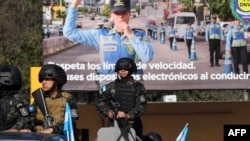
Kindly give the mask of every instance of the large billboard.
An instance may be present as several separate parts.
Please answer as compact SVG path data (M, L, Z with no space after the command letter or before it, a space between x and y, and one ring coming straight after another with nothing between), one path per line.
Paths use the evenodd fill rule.
M136 63L138 67L144 70L144 74L140 76L139 75L135 76L135 79L143 82L148 90L168 90L201 89L246 89L250 86L249 75L242 72L242 68L241 64L239 65L241 72L240 74L234 74L232 66L232 57L223 50L225 43L221 45L222 51L219 61L220 66L210 67L210 60L209 47L205 41L205 36L197 35L191 49L192 58L189 58L188 51L185 41L176 41L176 50L170 50L170 44L167 37L165 39L165 43L162 42L158 32L157 39L150 37L150 42L152 43L154 50L154 57L149 63L141 62ZM100 52L94 48L89 46L79 44L68 40L64 37L59 37L57 33L55 35L44 39L44 64L51 63L57 64L63 67L67 74L68 82L63 88L67 90L98 90L98 83L100 80L105 81L110 81L116 79L116 75L111 76L101 76L96 73L100 66L105 64L100 63ZM158 26L164 21L160 18L155 17L153 16L130 18L130 27L144 29L147 33L146 23L150 20L154 20ZM81 22L82 26L83 27L77 30L83 30L95 28L100 21L96 18L95 20L91 20L87 17L84 18L78 18L77 20ZM108 65L105 67L113 67L112 65Z

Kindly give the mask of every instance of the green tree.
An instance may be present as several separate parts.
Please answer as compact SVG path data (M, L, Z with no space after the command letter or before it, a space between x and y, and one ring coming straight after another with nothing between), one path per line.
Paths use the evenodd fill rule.
M215 14L219 16L218 17L223 21L227 21L226 20L231 18L233 17L232 14L230 7L230 0L201 0L200 2L204 4L208 4L209 8L211 14ZM195 0L182 0L179 2L183 3L184 7L184 11L194 11L195 13L195 9L194 4Z
M135 7L136 11L138 14L139 16L140 14L140 10L141 12L140 5L136 5Z
M83 15L87 16L88 14L88 9L85 7L79 7L78 10L78 12L82 12L83 14Z
M62 20L62 25L64 25L66 17L66 12L65 11L57 10L56 13L57 14L57 18L61 18Z
M110 6L108 5L104 5L104 7L102 11L102 15L105 16L109 17L110 15Z
M230 6L230 0L206 0L208 1L209 9L211 14L215 14L219 16L218 17L223 21L227 21L226 20L233 17Z
M65 0L57 0L53 0L54 4L54 6L60 6L60 1L61 1L61 5L64 6L66 6Z
M0 33L1 31L0 38L0 63L14 65L20 68L22 74L23 82L23 92L28 94L30 91L30 67L35 66L42 66L42 37L41 33L42 23L42 11L41 9L42 5L41 1L35 1L19 0L15 1L11 0L0 1L1 6L0 13L1 11L0 18Z
M184 7L184 11L188 12L192 11L193 7L192 2L193 4L194 0L181 0L180 2L182 3Z

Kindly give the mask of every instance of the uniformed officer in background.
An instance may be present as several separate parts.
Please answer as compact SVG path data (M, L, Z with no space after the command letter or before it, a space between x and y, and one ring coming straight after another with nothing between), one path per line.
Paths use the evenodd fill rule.
M58 28L59 34L59 36L63 36L63 25L61 23Z
M22 87L22 79L20 70L16 67L11 65L6 65L0 64L0 131L11 132L24 132L28 131L25 129L31 129L32 127L30 121L30 114L28 110L29 105L29 101L27 97L29 95L25 95L22 93L20 91Z
M243 72L248 73L248 65L247 50L246 46L247 44L246 39L247 41L247 36L245 36L245 30L248 30L242 25L240 25L240 21L237 19L235 19L234 24L234 26L229 29L227 36L226 43L226 47L229 48L232 55L233 61L233 65L235 75L240 73L239 65L241 61L242 64Z
M143 84L139 82L135 81L131 75L137 72L137 67L133 60L129 58L122 58L117 61L115 68L115 72L117 72L117 79L113 82L106 85L101 88L101 93L98 97L96 107L98 112L109 118L109 125L110 127L114 126L114 119L126 121L128 125L135 129L136 133L138 137L142 138L143 134L143 130L142 123L140 117L145 111L147 106L146 91ZM112 103L116 103L121 106L115 108Z
M216 22L216 18L217 19L215 15L213 15L211 21L211 23L206 26L205 37L205 39L208 45L209 45L210 59L210 67L213 67L214 65L218 67L220 66L219 62L220 54L221 44L223 44L224 38L224 37L220 24Z
M82 0L74 0L71 4L67 11L67 15L65 23L63 30L65 37L73 41L78 42L84 45L89 45L87 46L93 47L100 51L100 63L101 65L105 64L107 66L113 66L108 68L103 66L96 72L101 75L112 74L114 81L115 77L114 67L113 67L118 59L123 57L127 57L135 61L150 62L153 58L154 52L153 47L150 41L150 39L146 34L144 30L139 29L133 30L129 25L129 21L131 13L130 10L130 0L110 0L110 4L111 10L110 17L114 23L114 27L109 29L110 28L86 29L77 29L75 23L77 16L77 8L79 4L80 4Z
M78 118L78 113L77 109L76 100L73 95L67 92L62 91L63 84L64 85L67 81L67 77L65 72L60 66L52 64L45 64L41 69L39 73L39 82L43 84L41 90L40 88L33 92L32 95L34 96L35 93L42 93L44 97L49 116L52 117L53 121L52 126L45 128L44 121L44 117L43 112L39 106L38 108L38 101L42 101L39 99L34 98L34 102L31 106L35 107L33 109L33 113L35 118L33 121L34 131L36 132L47 133L59 134L63 134L64 118L66 101L68 103L70 107L73 124L74 131L75 135L75 140L79 140L78 139L76 131L76 123L79 117Z
M190 59L191 49L192 40L194 40L195 30L192 26L192 23L191 22L187 24L187 28L185 29L184 40L186 43L188 50L188 55Z
M165 40L166 32L165 26L162 22L158 28L158 31L160 35L160 42L163 44L165 44Z
M167 37L169 38L170 46L171 51L173 46L173 41L175 37L175 34L177 30L173 27L174 26L170 24L168 27Z

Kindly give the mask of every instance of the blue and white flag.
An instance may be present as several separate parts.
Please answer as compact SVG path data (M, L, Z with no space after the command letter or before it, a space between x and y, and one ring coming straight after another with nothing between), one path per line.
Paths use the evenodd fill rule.
M176 141L185 141L186 139L187 134L188 130L188 123L187 123L180 133L178 137L177 136Z
M72 122L72 118L69 104L67 102L65 108L65 112L64 125L63 132L67 139L67 141L73 141L75 140L74 136L74 132Z

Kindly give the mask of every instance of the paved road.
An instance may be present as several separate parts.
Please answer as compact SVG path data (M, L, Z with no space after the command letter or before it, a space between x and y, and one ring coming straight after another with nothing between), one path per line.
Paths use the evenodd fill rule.
M197 60L193 61L189 61L187 50L185 43L181 41L177 43L177 51L170 50L168 41L164 44L160 44L160 40L151 40L155 50L155 55L153 60L149 63L144 63L145 67L146 65L144 82L147 89L150 90L169 90L192 89L236 89L234 88L242 89L250 87L248 79L247 81L247 75L245 80L238 80L227 78L230 80L223 80L223 77L229 77L224 75L224 59L220 60L221 67L210 67L209 58L208 46L204 43L204 36L198 36L195 44ZM65 84L65 89L72 90L97 90L97 86L94 80L87 80L95 74L95 70L86 69L89 63L92 64L99 64L99 58L98 51L93 48L85 46L80 45L70 49L51 56L44 59L44 63L52 62L56 63L65 67L65 64L73 66L77 66L78 64L78 69L67 70L68 77L69 83ZM139 28L145 28L145 24L148 18L135 18L130 21L131 26ZM95 21L91 21L87 19L83 19L83 28L90 28L97 24ZM158 24L162 21L158 20Z

